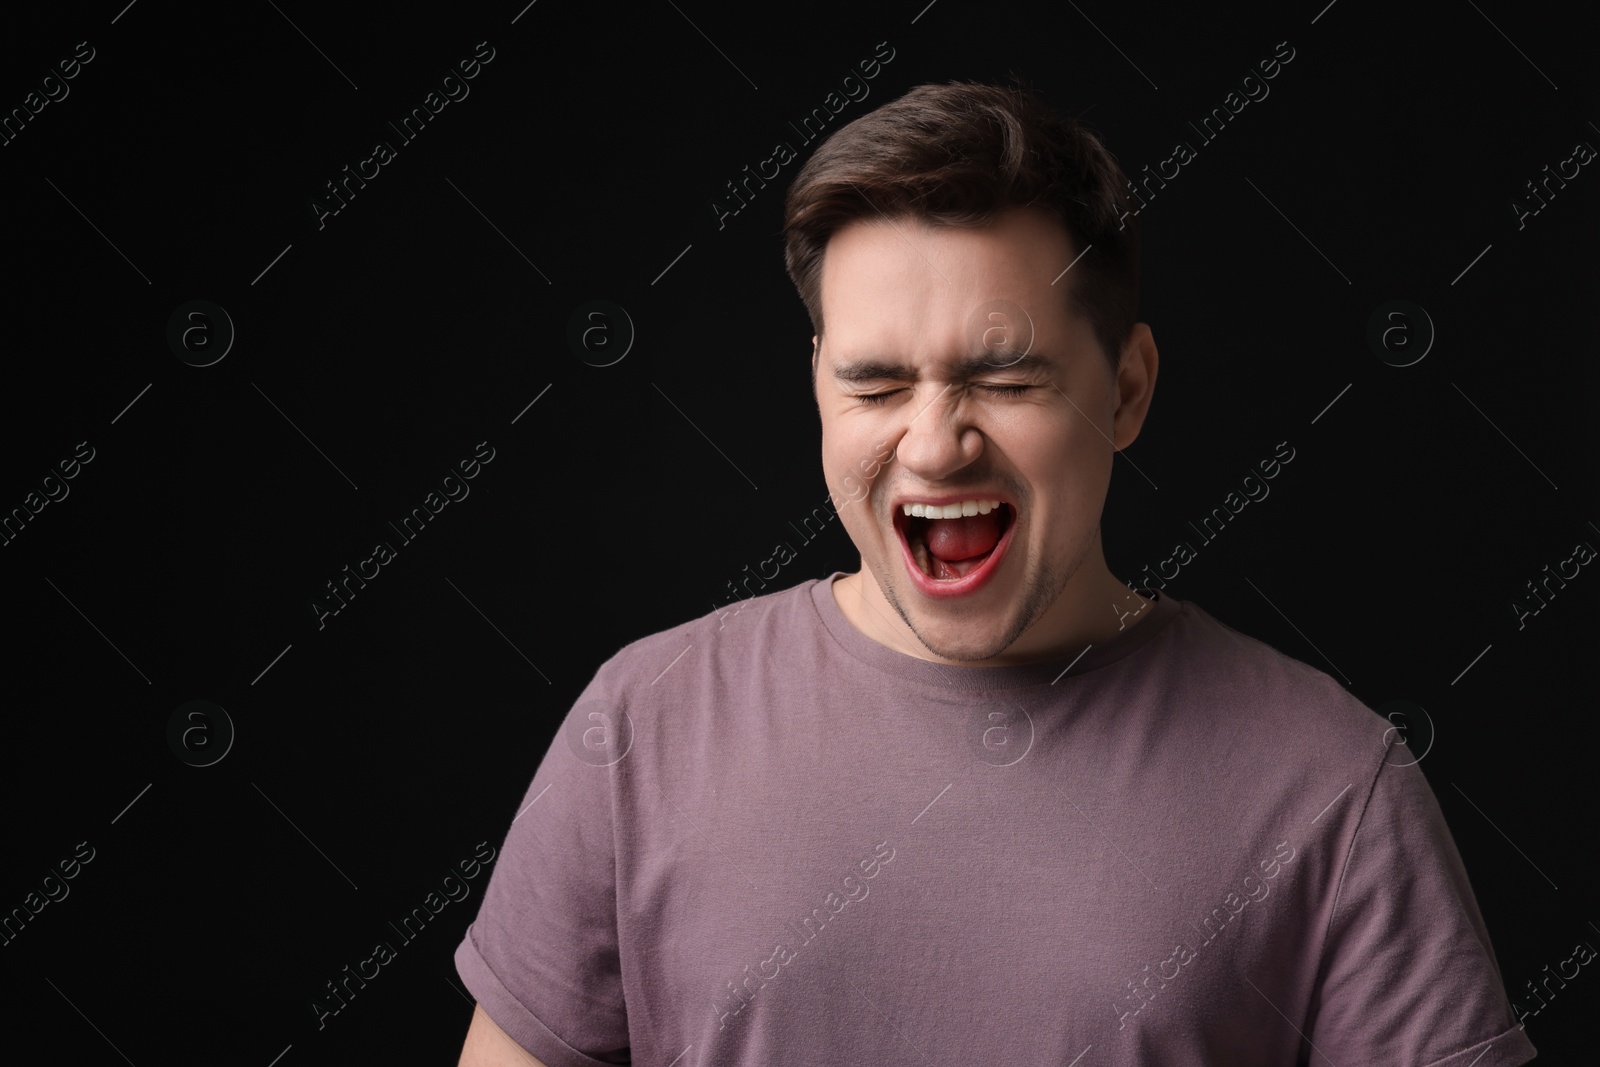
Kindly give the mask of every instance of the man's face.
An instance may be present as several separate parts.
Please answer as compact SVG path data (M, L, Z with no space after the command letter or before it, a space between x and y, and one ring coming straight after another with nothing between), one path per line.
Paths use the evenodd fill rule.
M857 222L837 232L826 247L821 285L825 334L814 353L825 474L846 529L863 558L856 623L888 645L907 646L907 627L935 660L967 662L1055 653L1052 635L1109 615L1110 601L1127 592L1106 569L1097 534L1115 450L1132 442L1148 402L1148 388L1138 386L1127 403L1128 384L1114 376L1087 320L1068 311L1063 271L1077 254L1060 222L1029 209L1013 209L982 228L931 226L906 217ZM961 518L906 517L902 504L972 501Z

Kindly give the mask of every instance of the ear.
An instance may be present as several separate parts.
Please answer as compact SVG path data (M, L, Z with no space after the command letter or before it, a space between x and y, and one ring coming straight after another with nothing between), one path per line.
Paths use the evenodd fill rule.
M1159 354L1147 323L1136 323L1123 345L1115 387L1115 404L1112 438L1116 449L1120 452L1130 446L1139 434L1151 403L1158 370Z
M813 335L813 353L811 365L811 375L814 389L815 388L820 349L819 339L817 335Z

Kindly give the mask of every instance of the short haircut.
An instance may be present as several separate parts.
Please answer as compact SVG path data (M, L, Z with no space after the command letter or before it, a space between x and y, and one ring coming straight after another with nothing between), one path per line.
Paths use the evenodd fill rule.
M1056 114L1030 90L972 83L919 86L835 131L803 166L787 192L784 227L786 266L820 339L824 330L821 302L821 278L825 247L834 233L856 220L911 218L942 225L980 225L1010 208L1030 205L1060 219L1079 259L1064 286L1071 304L1091 325L1114 374L1123 344L1139 317L1138 229L1128 181L1117 162L1096 136L1076 121Z

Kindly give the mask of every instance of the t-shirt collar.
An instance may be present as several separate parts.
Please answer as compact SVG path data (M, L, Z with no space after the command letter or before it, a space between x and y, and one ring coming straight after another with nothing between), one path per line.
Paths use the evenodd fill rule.
M1184 603L1145 588L1138 591L1155 600L1145 611L1151 613L1109 639L1069 655L1022 664L1001 666L954 666L930 661L886 646L860 632L843 614L834 598L832 583L847 574L838 570L826 578L814 580L809 594L822 626L845 653L871 667L918 684L964 691L987 691L1059 684L1122 659L1151 643L1180 613Z

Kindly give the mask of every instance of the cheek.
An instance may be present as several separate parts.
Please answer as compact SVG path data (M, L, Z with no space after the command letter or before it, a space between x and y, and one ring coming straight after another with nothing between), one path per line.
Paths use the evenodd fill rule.
M868 490L882 469L881 461L874 462L874 442L883 440L864 420L856 419L860 426L836 425L825 431L822 451L825 475L830 485L841 495L857 499Z
M999 427L991 435L992 444L1001 454L1005 465L1014 469L1027 480L1035 494L1075 493L1086 474L1104 469L1111 448L1095 425L1069 410L1070 419L1054 412L1025 413Z
M1061 545L1076 544L1090 536L1098 524L1112 472L1114 456L1108 443L1089 425L1080 420L1081 428L1056 428L1053 438L1039 433L1024 452L1006 455L1023 480L1032 499L1034 515L1031 531L1037 539Z
M866 513L861 504L843 503L838 513L838 520L850 542L858 545L866 543L866 538L871 537L871 531L866 528Z
M1098 482L1109 477L1115 457L1114 445L1108 438L1112 431L1109 424L1102 426L1074 413L1075 418L1064 434L1066 444L1063 456L1058 462L1072 486L1077 490L1087 491L1089 487L1086 483Z

